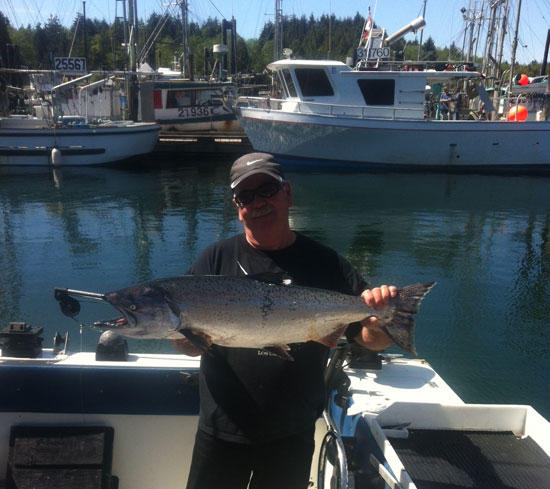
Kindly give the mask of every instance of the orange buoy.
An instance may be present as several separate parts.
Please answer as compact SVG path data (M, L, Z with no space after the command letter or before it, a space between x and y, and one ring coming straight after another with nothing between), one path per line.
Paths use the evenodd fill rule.
M524 121L526 120L528 115L528 111L525 106L521 105L519 105L511 108L508 112L508 121Z
M526 74L522 74L518 81L518 84L524 86L528 84L529 82L528 76Z

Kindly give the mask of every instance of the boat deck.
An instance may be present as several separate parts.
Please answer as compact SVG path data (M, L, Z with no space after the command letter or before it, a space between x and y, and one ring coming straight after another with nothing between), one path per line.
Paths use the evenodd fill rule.
M353 401L347 412L348 417L361 416L354 433L360 436L362 422L368 425L365 445L374 457L374 467L397 487L412 489L544 489L549 488L550 472L550 424L531 407L519 405L465 404L426 361L401 358L390 358L382 362L382 370L362 370L345 369L351 380L350 389ZM346 428L353 430L353 424L347 423Z
M412 402L428 402L446 404L463 404L462 400L433 368L424 359L414 359L386 356L381 370L345 369L351 381L351 391L353 395L353 403L346 413L352 415L363 413L379 413L395 402L401 401Z
M410 429L407 439L392 439L392 445L418 489L478 488L489 489L547 489L550 479L550 458L531 437L519 438L511 432L470 431L448 430L422 430Z

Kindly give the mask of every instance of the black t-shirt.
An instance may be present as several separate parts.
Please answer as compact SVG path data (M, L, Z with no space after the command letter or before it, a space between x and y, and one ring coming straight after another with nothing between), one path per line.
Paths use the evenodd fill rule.
M314 341L304 343L292 344L290 353L294 361L285 360L265 350L245 348L229 348L213 345L210 352L203 354L201 361L200 390L201 403L199 427L206 432L221 439L246 443L268 441L295 434L311 427L323 411L325 396L324 373L330 349ZM313 287L331 290L352 295L360 295L368 286L359 273L342 257L334 251L298 233L295 242L285 249L274 251L257 250L249 245L244 234L213 244L203 252L189 270L190 275L255 275L265 273L285 274L291 278L294 285Z

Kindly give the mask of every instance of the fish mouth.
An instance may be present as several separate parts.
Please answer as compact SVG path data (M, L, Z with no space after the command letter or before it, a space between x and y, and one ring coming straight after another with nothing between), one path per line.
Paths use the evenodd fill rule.
M94 326L101 328L105 328L114 330L127 328L128 327L136 327L136 319L130 314L126 314L125 311L123 316L112 319L103 320L95 321Z

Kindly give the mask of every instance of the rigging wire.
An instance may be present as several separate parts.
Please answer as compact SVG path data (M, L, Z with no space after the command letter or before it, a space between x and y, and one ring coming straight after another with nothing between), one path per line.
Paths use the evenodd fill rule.
M212 0L209 0L209 2L222 17L222 19L226 20L225 16L222 13L217 7Z
M17 18L16 11L13 5L11 0L7 0L7 2L9 5L11 12L11 16L15 22L13 23L17 24L18 27L22 27L22 26L18 20Z

